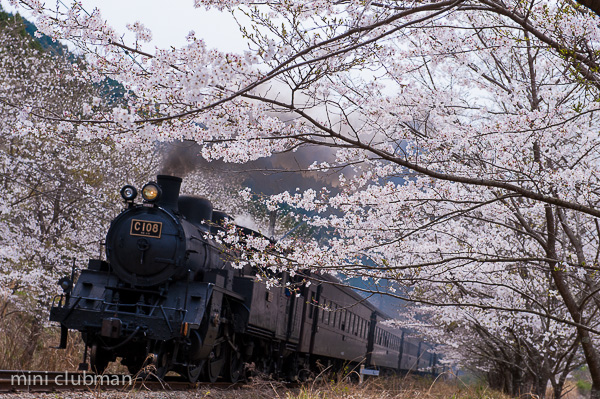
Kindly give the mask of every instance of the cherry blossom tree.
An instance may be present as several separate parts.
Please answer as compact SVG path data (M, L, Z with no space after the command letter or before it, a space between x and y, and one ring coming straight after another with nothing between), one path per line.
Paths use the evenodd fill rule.
M117 151L111 138L80 140L71 135L72 125L54 120L38 119L36 115L43 112L58 118L84 115L101 107L101 102L115 100L105 95L106 87L90 84L77 78L77 70L82 63L71 56L46 51L25 32L23 20L3 14L0 29L0 60L2 71L0 97L1 122L0 163L2 235L0 239L0 287L3 308L10 304L42 320L46 319L49 303L59 289L56 283L59 277L70 275L71 266L84 267L88 258L103 257L101 244L111 219L122 209L119 189L126 182L140 187L167 166L167 151L156 145L151 151L129 148L125 151ZM240 200L233 202L239 187L232 179L221 179L213 173L197 171L186 179L187 192L204 193L234 215L243 208Z
M463 0L426 2L384 1L285 1L254 3L239 1L195 1L196 7L214 7L246 15L253 24L241 27L250 47L245 54L230 54L211 49L191 31L187 46L144 52L141 43L151 40L151 33L139 21L129 26L137 41L126 43L102 17L100 10L85 12L77 2L69 9L47 9L40 1L13 1L34 13L39 30L55 38L72 40L89 62L76 76L97 82L107 77L117 80L129 91L124 103L113 107L86 108L81 114L58 115L43 107L33 113L18 105L19 112L46 121L31 125L31 137L50 121L72 129L79 140L110 137L117 145L151 149L156 141L191 140L201 144L204 158L245 162L310 146L329 149L328 159L315 159L312 170L339 174L336 194L327 189L286 192L271 197L266 204L273 209L282 202L314 214L307 223L335 231L326 245L318 242L283 240L278 243L279 252L252 252L242 261L294 271L343 272L345 276L392 280L397 285L386 293L420 304L429 317L419 326L424 333L455 348L476 336L483 368L512 367L525 376L541 375L532 389L542 395L549 379L558 394L568 371L578 363L581 352L593 379L592 397L600 398L600 357L598 353L598 258L599 254L598 159L598 9L596 2ZM244 243L264 250L268 243L250 239Z

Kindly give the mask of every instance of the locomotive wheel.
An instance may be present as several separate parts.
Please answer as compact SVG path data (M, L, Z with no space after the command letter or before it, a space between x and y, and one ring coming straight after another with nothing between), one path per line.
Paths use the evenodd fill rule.
M205 379L209 382L213 383L216 382L223 369L225 362L224 352L222 344L217 344L213 349L209 358L206 362L205 367Z
M171 368L171 358L173 353L172 348L166 343L162 345L162 346L156 358L155 369L156 367L155 375L157 379L162 380Z
M192 330L190 334L190 344L189 355L188 359L187 364L180 373L184 377L185 377L192 383L196 382L202 374L204 370L205 363L205 359L198 358L198 353L202 345L202 340L198 331L199 330Z
M162 364L160 363L157 364L156 370L154 374L155 374L156 378L160 380L164 379L165 376L169 370L169 368L167 364L163 362ZM163 359L167 357L165 356L163 356Z
M110 360L110 355L106 351L99 347L97 343L95 343L91 346L90 355L90 359L91 369L94 373L99 374L103 374L107 367Z
M243 366L242 355L238 349L240 344L236 338L236 334L232 330L227 332L226 336L227 342L223 344L226 349L225 357L227 360L227 364L225 365L224 376L225 379L230 382L235 383L239 381L243 371Z
M205 361L200 361L200 362L193 364L195 363L189 363L186 367L186 376L189 382L194 383L196 382L202 373L203 369L205 365Z
M229 361L226 367L225 373L225 377L229 382L235 383L239 381L242 374L243 366L241 355L239 352L231 348L228 350L229 354Z
M310 380L314 378L314 373L308 368L303 368L298 371L297 380L298 382L302 383Z

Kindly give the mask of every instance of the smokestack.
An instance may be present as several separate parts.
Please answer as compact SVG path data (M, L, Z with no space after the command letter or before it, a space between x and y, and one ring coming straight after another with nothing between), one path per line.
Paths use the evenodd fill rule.
M162 193L157 205L170 209L175 212L178 212L178 201L180 189L181 184L182 180L180 177L165 175L157 175L157 184L160 186Z

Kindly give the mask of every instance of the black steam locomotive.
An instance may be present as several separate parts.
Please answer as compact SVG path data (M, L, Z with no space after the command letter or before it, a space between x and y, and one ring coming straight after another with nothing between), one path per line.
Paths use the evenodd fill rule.
M281 274L282 287L268 288L256 278L256 271L249 267L235 270L228 261L231 251L207 237L209 233L215 234L226 217L224 213L213 210L210 202L204 198L179 195L181 181L178 177L159 175L156 183L148 183L142 189L143 202L135 204L137 190L132 186L124 186L120 192L128 207L113 220L106 237L106 261L90 260L87 269L82 270L73 287L73 275L60 281L64 294L56 298L49 319L61 324L61 348L66 347L68 329L81 331L86 346L82 368L88 369L87 357L93 371L101 374L110 362L120 357L123 364L134 374L152 363L156 375L161 378L169 371L177 372L193 382L200 379L214 382L218 377L234 382L244 375L244 365L252 365L257 370L291 380L304 377L318 363L339 368L343 365L364 365L370 369L434 371L436 360L430 346L382 324L386 316L358 294L337 284L333 278L319 276L318 282L293 293L285 285L300 277ZM244 234L259 234L241 227Z

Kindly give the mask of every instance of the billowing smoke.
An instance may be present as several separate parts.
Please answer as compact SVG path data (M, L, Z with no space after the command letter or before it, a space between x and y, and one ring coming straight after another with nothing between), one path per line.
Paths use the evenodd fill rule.
M276 194L284 191L295 192L297 188L301 191L311 188L317 190L325 185L335 191L340 173L349 174L353 171L332 169L328 172L312 171L307 170L313 162L319 163L324 162L333 163L336 150L328 146L305 145L292 152L279 153L272 156L243 164L226 163L222 161L206 161L201 155L201 147L193 142L181 142L167 145L163 172L167 174L174 174L182 177L189 172L201 170L217 172L223 174L228 174L242 181L244 185L251 188L254 193L266 195ZM289 100L292 95L290 87L281 83L272 82L258 88L256 94L278 93L278 98L282 101ZM322 117L331 120L335 118L322 107L313 107L304 111L309 113L314 117ZM274 112L270 114L285 123L299 116L289 112ZM294 90L295 101L310 103L310 98Z
M297 189L304 190L311 188L317 189L324 186L335 187L340 171L331 171L327 173L306 170L314 161L321 162L332 159L333 155L330 149L321 147L303 147L294 152L282 153L243 164L227 163L219 160L207 161L201 155L201 147L195 142L187 141L163 144L164 160L160 173L184 177L193 171L228 176L237 181L241 181L243 185L251 188L253 192L265 195L275 194L284 191L293 192Z

